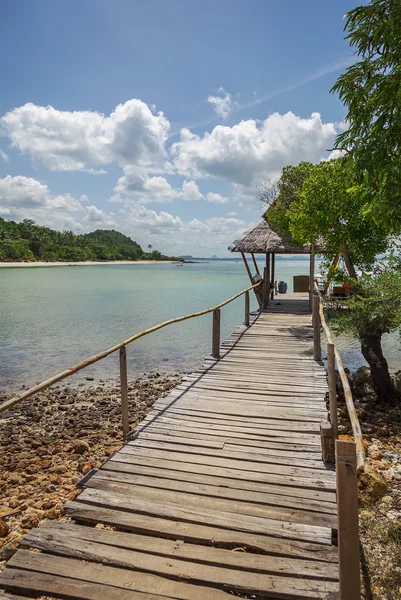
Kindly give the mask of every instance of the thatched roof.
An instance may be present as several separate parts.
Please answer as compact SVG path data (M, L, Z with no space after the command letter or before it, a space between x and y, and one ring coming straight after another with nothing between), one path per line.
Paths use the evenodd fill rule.
M264 216L261 222L240 240L236 240L228 249L232 252L257 253L265 253L272 252L282 254L309 254L311 249L311 245L297 246L292 244L290 239L286 236L282 235L273 229L268 223Z

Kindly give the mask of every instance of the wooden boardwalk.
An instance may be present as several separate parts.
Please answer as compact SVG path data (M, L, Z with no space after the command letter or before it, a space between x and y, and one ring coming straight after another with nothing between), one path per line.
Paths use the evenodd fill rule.
M332 544L336 528L335 472L325 467L321 459L319 423L327 417L325 398L327 387L324 369L313 360L311 318L306 300L290 299L274 301L268 312L255 315L250 328L240 327L221 348L221 360L207 359L202 369L190 376L167 397L159 400L145 420L136 429L132 439L86 482L80 497L66 505L70 523L50 522L30 532L0 578L0 587L6 588L5 598L45 597L94 600L160 600L168 598L186 600L222 600L234 597L257 598L338 598L338 549Z

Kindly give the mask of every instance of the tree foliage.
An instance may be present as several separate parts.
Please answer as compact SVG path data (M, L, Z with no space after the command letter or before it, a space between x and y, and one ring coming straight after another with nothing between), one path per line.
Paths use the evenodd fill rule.
M171 258L162 255L159 251L154 250L150 253L144 253L140 245L129 237L114 230L97 230L88 234L76 235L71 231L59 232L46 227L36 225L32 220L26 219L20 223L5 220L0 217L0 261L32 261L39 260L46 261L131 260L145 259L162 260Z
M338 79L332 90L337 93L348 110L346 118L347 129L337 137L336 148L345 150L354 162L357 181L366 204L387 227L398 232L401 230L401 193L400 184L401 162L400 144L401 126L401 0L371 0L368 5L358 6L346 15L345 29L348 34L346 38L354 49L359 60L352 65Z

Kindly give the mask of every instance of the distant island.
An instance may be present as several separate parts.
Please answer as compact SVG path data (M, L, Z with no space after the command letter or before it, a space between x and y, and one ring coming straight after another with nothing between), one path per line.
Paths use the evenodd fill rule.
M10 221L0 218L0 262L42 262L131 261L147 260L156 261L183 261L179 258L166 256L149 246L149 252L144 252L140 245L129 237L115 230L97 230L90 233L77 235L70 231L61 232L45 227L36 225L34 221L26 219L21 222Z

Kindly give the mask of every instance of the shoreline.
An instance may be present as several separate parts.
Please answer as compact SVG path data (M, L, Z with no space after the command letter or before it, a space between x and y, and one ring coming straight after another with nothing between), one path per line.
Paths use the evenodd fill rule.
M109 265L149 265L172 264L179 264L179 261L143 260L134 261L124 260L120 260L118 261L81 261L59 262L47 262L43 261L27 262L0 262L0 268L21 268L26 267L30 268L49 267L86 266Z

